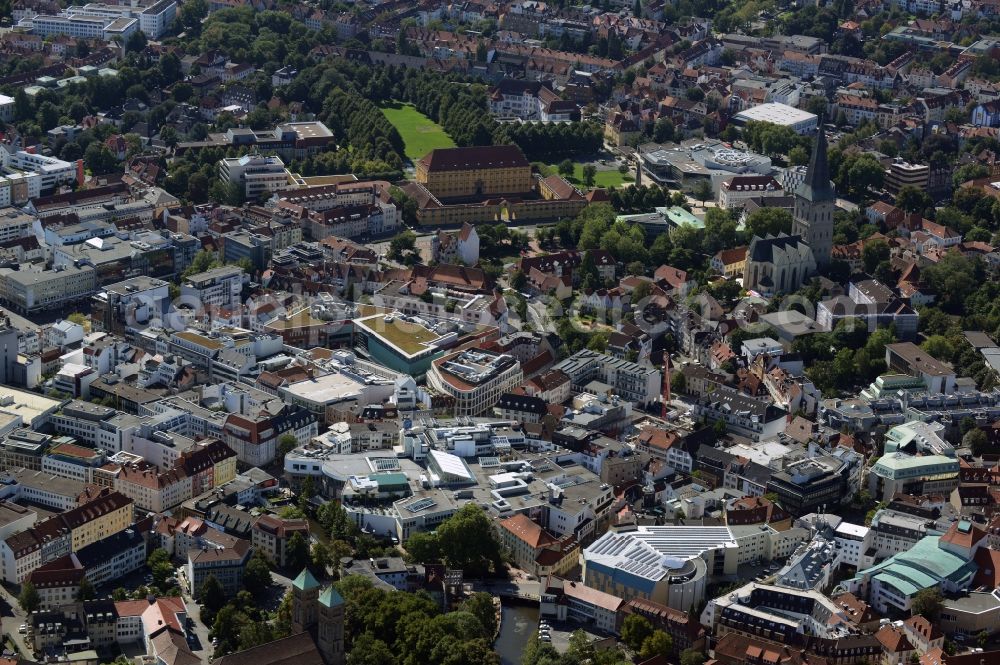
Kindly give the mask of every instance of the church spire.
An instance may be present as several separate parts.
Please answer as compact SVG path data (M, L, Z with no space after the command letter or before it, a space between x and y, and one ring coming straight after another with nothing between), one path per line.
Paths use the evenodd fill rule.
M823 118L820 117L816 141L804 181L797 187L795 194L811 202L816 202L836 199L832 183L830 181L827 154L827 144L823 124Z

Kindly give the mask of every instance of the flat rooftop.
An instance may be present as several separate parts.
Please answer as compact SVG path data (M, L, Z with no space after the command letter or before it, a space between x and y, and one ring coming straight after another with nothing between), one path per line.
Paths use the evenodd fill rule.
M440 335L420 324L403 321L398 317L386 316L376 316L363 319L355 320L355 325L359 325L372 334L388 342L408 356L414 356L430 348L432 343L440 339Z
M19 390L5 386L0 386L0 411L20 417L25 425L30 426L35 419L48 412L53 412L64 402L45 397L34 393Z
M734 118L745 121L762 121L785 126L789 126L811 121L819 120L816 115L788 105L779 103L768 103L752 107L737 114Z
M955 373L953 368L948 364L938 360L910 341L886 345L887 350L901 359L919 372L932 376L949 376Z
M331 404L359 397L363 388L363 384L346 374L338 372L328 374L297 382L281 388L290 395L300 399L318 403Z

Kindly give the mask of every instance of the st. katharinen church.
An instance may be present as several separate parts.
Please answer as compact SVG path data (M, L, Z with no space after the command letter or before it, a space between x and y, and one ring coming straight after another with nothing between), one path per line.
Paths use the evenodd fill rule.
M804 180L795 191L792 235L782 234L776 236L754 237L749 247L744 277L744 287L767 296L795 291L803 285L815 272L829 264L832 249L833 219L836 197L829 175L826 138L821 123L815 145Z

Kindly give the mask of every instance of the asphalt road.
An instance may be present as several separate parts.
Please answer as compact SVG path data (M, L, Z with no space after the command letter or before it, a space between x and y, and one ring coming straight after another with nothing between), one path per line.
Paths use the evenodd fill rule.
M32 659L32 648L25 641L26 636L18 632L20 625L27 623L27 618L18 605L15 597L11 596L5 588L0 587L0 625L3 633L11 636L23 656Z

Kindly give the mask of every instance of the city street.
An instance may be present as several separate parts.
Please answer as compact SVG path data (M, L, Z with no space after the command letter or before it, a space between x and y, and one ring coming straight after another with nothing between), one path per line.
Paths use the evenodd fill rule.
M10 635L23 655L28 658L32 658L32 648L25 642L27 636L18 632L20 625L25 624L27 618L18 605L16 598L11 596L4 587L0 587L0 625L4 634Z

